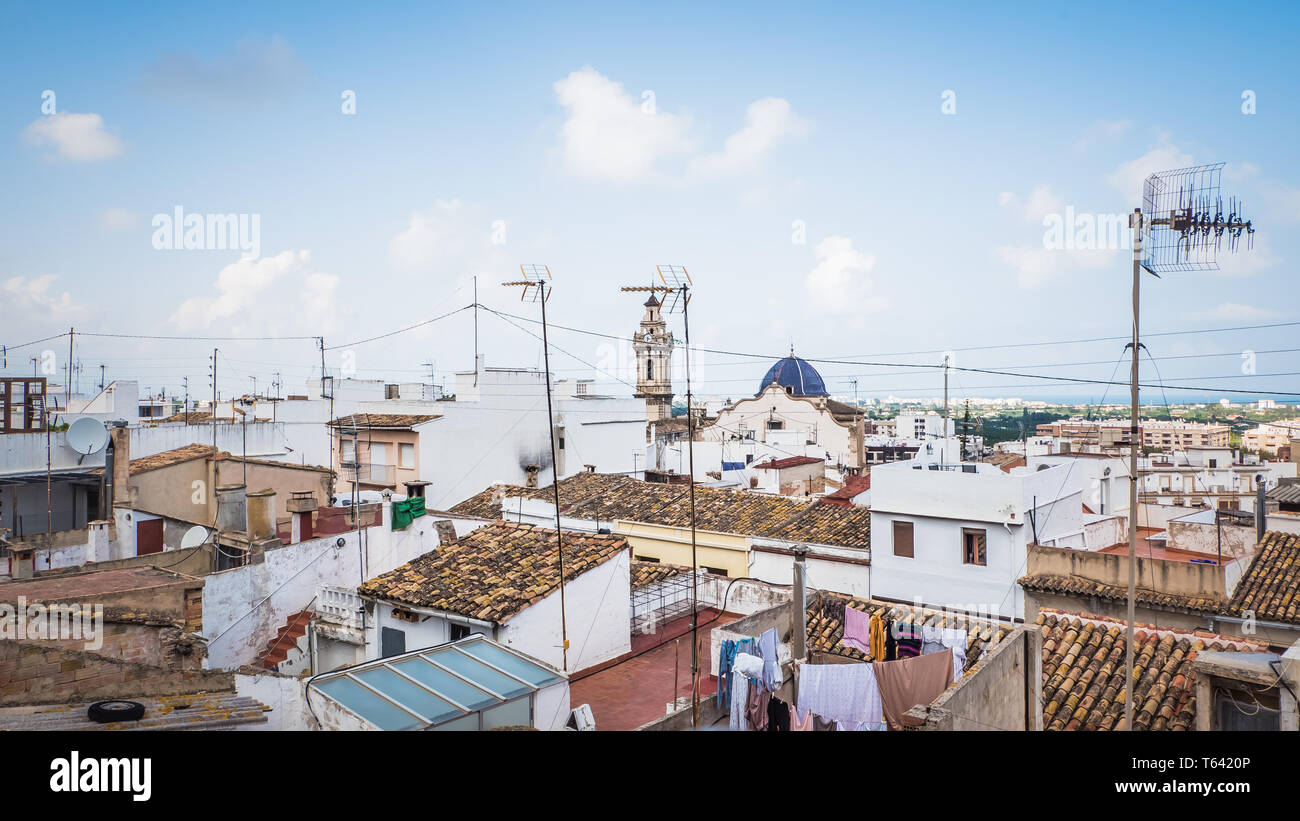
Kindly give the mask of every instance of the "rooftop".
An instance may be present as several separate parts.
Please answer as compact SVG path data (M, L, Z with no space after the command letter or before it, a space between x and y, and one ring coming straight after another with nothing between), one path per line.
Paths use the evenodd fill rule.
M1300 625L1300 535L1269 530L1258 546L1257 552L1249 567L1237 584L1232 597L1231 610L1235 613L1252 609L1260 620L1272 621Z
M0 731L43 730L69 731L194 730L224 729L234 726L267 722L266 712L269 708L254 699L232 693L202 693L198 694L130 699L145 705L145 714L139 721L124 721L101 724L90 720L87 713L90 702L65 705L49 705L0 708Z
M630 587L634 590L658 583L685 573L690 573L692 568L665 563L633 560L631 564L631 580Z
M815 457L805 456L796 456L780 459L771 459L766 462L752 465L752 469L760 470L775 469L781 469L793 467L817 464L824 464L824 460Z
M357 590L364 597L448 612L499 625L558 589L560 579L555 530L501 520L474 530L454 543L445 545L394 570L364 582ZM569 581L629 549L623 537L564 532L564 578Z
M827 504L837 504L843 506L851 505L853 498L869 490L871 486L870 472L863 475L847 475L843 486L839 489L822 497L822 503Z
M479 635L471 635L456 641L323 674L313 679L310 688L381 730L415 730L445 725L564 681L563 674L538 660ZM476 723L467 729L479 729ZM454 728L466 729L461 723Z
M202 585L201 579L148 566L116 569L81 572L54 573L30 579L10 581L0 584L0 601L15 602L21 596L29 602L53 602L71 599L92 599L97 596L182 584Z
M1122 682L1125 662L1125 625L1121 623L1043 610L1037 620L1042 637L1043 725L1046 730L1112 730L1123 727L1125 689ZM1227 640L1220 636L1181 633L1144 628L1135 632L1134 676L1135 680L1134 725L1137 730L1195 730L1195 686L1191 662L1203 650L1257 650L1253 643Z
M436 419L441 418L441 414L387 414L357 413L335 419L328 423L329 427L367 429L408 429L420 424Z

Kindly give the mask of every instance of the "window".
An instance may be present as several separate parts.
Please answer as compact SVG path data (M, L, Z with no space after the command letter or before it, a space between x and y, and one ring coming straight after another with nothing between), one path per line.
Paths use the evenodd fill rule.
M769 420L766 424L766 428L769 430L779 430L783 429L784 421L774 420Z
M370 462L375 465L385 465L389 464L387 454L387 445L382 443L372 443L369 450L370 454Z
M965 564L983 566L987 564L986 537L986 530L976 529L962 528L963 550L963 560Z
M450 640L455 641L470 635L470 630L469 626L453 623L448 626L450 626Z
M351 463L355 462L355 440L345 439L341 443L342 462L347 463Z
M646 380L653 380L653 360L648 359L646 363Z
M381 627L381 657L388 657L405 653L405 631L387 627Z
M415 468L415 448L414 444L408 443L402 443L398 445L399 455L399 463L401 468Z
M710 574L726 577L729 575L727 569L705 566L701 566L701 569Z
M914 524L909 521L894 521L893 526L893 555L901 557L914 558Z

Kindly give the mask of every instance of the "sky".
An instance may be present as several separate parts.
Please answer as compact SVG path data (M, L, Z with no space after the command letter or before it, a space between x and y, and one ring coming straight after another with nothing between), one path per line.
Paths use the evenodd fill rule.
M220 4L5 4L0 11L0 181L0 337L8 376L64 365L71 327L82 392L106 378L135 378L148 390L210 395L209 356L219 346L221 396L258 390L297 394L321 368L320 336L329 372L366 378L447 382L473 364L475 320L471 305L477 276L479 349L490 366L541 366L538 306L498 283L518 278L520 263L549 265L555 289L547 307L556 377L596 379L599 391L628 396L635 375L630 343L644 299L618 287L650 284L658 264L685 265L694 281L690 311L695 393L723 397L753 395L772 360L791 351L813 360L834 395L938 397L943 377L932 366L953 351L953 365L1072 379L1125 380L1124 337L1130 333L1131 251L1072 230L1072 248L1048 247L1052 216L1123 215L1141 204L1142 178L1155 171L1223 161L1223 195L1240 197L1257 229L1253 249L1219 253L1221 269L1142 277L1143 382L1207 388L1166 391L1167 400L1300 394L1300 316L1293 265L1300 250L1296 5L1259 3L1248 13L1208 3L1089 4L1086 9L1042 3L944 4L697 4L648 4ZM953 370L951 395L1125 401L1127 388ZM187 249L183 229L169 230L178 209L202 225ZM227 213L247 226L243 235L207 236Z

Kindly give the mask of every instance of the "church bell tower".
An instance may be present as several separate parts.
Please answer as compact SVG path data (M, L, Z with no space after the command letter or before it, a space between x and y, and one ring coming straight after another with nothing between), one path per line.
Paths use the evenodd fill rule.
M647 421L654 422L671 418L673 395L670 368L673 340L661 312L661 303L652 292L645 304L646 311L633 341L638 370L634 397L645 398Z

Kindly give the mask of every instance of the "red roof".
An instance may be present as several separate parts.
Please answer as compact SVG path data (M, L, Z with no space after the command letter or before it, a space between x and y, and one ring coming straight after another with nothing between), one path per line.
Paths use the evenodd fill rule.
M835 492L826 495L821 498L821 503L843 506L852 506L852 499L871 488L870 472L864 475L850 475L846 478L844 486Z
M814 457L805 456L801 457L793 457L777 460L770 460L766 462L754 465L753 469L782 469L792 467L822 463L825 460Z

